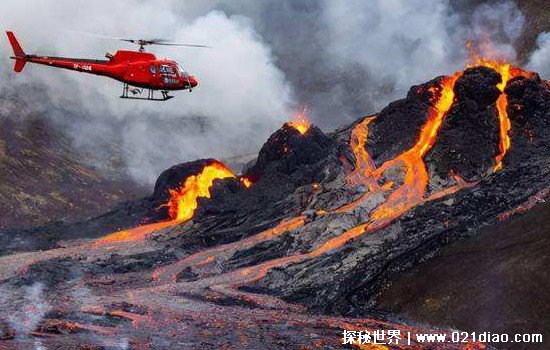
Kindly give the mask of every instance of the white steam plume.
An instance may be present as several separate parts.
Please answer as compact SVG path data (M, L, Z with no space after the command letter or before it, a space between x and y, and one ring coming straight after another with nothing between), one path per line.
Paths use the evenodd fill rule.
M24 339L28 337L29 333L35 331L37 327L43 319L46 314L51 310L51 306L48 301L44 298L44 284L37 282L32 285L19 288L11 288L4 286L0 286L0 305L6 313L5 316L11 327L15 330L17 338ZM39 342L36 346L40 346Z
M368 74L369 82L374 88L365 90L373 96L375 109L385 106L390 100L404 96L411 85L420 83L439 75L449 74L464 67L467 62L466 51L464 47L467 40L473 40L481 54L500 57L512 60L516 58L512 44L521 33L524 19L516 4L510 1L494 4L483 4L474 9L468 17L451 10L449 0L426 1L418 0L373 0L369 1L355 0L326 0L323 14L329 51L333 58L333 63L344 67L361 66ZM388 85L390 87L385 95L379 93Z
M447 74L464 67L468 60L465 44L469 38L483 54L514 60L513 44L521 32L524 18L514 1L494 1L479 5L479 1L469 1L468 6L459 7L455 1L445 0L321 0L317 1L301 0L252 1L248 0L211 0L203 3L204 7L194 7L204 12L207 4L231 13L243 14L252 19L257 29L272 48L279 67L287 74L287 79L293 84L296 101L308 106L314 121L326 129L336 127L369 113L374 113L394 99L403 97L411 85L418 84L441 74ZM488 53L489 42L494 43Z
M540 34L537 39L537 47L535 51L530 55L527 67L529 69L539 73L542 78L549 79L550 77L550 33L546 32Z
M191 20L175 14L180 5L177 0L148 2L136 0L87 2L67 0L22 1L6 0L1 3L0 22L17 34L25 50L31 53L97 58L118 48L129 48L128 44L84 36L69 32L75 30L119 37L159 37L171 40L212 45L212 50L186 50L163 47L150 48L159 56L171 58L179 62L199 79L201 85L191 94L182 92L174 99L165 103L131 102L117 99L121 87L119 83L104 78L28 65L20 76L8 71L1 75L2 86L14 87L42 82L48 87L45 100L51 109L58 109L52 115L55 120L69 129L77 145L84 146L92 154L109 154L110 149L97 146L108 146L116 143L121 149L130 174L137 180L150 183L165 168L176 163L200 157L226 157L255 150L289 115L290 90L283 75L275 66L269 49L255 32L250 22L241 16L229 16L220 11L213 10ZM7 66L13 64L5 58L11 54L9 44L4 40L2 46L2 63ZM32 101L32 92L24 98Z
M516 3L511 1L487 4L482 4L477 7L471 18L471 26L468 27L468 35L474 42L481 53L491 58L507 60L513 62L517 55L514 44L519 38L522 33L525 22L525 18L519 9Z
M410 86L464 67L467 61L466 40L472 38L483 54L515 59L513 44L521 32L524 18L513 1L493 2L458 12L449 0L268 0L264 1L244 0L168 0L149 2L134 0L89 2L62 0L25 1L7 0L1 4L0 21L18 32L25 45L40 52L95 57L100 53L115 51L119 43L64 33L65 29L99 33L103 35L161 37L173 40L213 45L214 49L205 51L153 48L161 56L173 57L198 76L201 86L191 94L181 93L178 98L163 104L132 103L115 98L120 88L118 83L101 78L86 77L73 73L52 72L44 68L26 69L22 76L3 75L4 84L13 84L13 80L34 84L41 79L49 85L46 101L62 108L50 113L55 120L62 119L78 144L94 151L96 158L105 159L114 143L120 147L132 177L150 183L165 167L183 161L205 156L224 157L256 151L261 142L289 116L288 103L307 104L314 122L328 130L364 115L376 112L392 100L403 97ZM293 86L292 99L287 79Z

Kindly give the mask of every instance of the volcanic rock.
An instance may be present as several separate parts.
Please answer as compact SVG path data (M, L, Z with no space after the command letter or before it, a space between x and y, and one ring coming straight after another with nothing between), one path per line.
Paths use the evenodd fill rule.
M60 315L75 315L74 310L85 310L79 321L91 323L89 314L102 319L110 329L91 327L93 332L126 334L136 343L162 349L186 348L184 334L200 338L192 344L208 350L227 346L255 350L267 341L275 348L296 348L318 344L328 349L340 348L341 330L347 328L421 330L413 321L398 320L390 314L383 317L372 309L385 287L408 269L433 256L445 245L470 238L501 219L528 210L550 186L549 87L534 74L511 80L505 90L512 127L511 145L502 169L495 170L495 158L499 153L500 128L496 100L501 97L499 74L488 68L478 67L465 70L455 84L453 105L439 115L440 86L449 80L443 76L412 88L406 98L391 104L373 118L365 118L328 135L313 126L303 134L287 124L273 134L263 146L255 164L244 174L254 184L248 189L236 179L218 180L210 190L211 198L202 198L191 220L184 222L166 221L167 217L155 218L161 228L152 235L121 243L74 242L66 248L0 257L0 275L4 287L11 293L40 280L52 308L65 310ZM121 208L95 220L42 229L41 234L54 240L55 232L69 232L82 239L82 232L101 232L109 225L122 224L123 229L138 219L150 218L151 210L167 199L170 191L213 160L202 160L174 166L159 177L152 197ZM82 340L87 344L94 341L87 331L49 339L55 345ZM75 289L95 302L83 308L74 298ZM133 328L110 318L114 316L132 320ZM364 138L351 138L355 130L363 131ZM441 349L459 349L457 344L444 344ZM530 320L529 329L536 333L536 320ZM470 349L486 347L472 342ZM132 308L116 307L124 303ZM172 337L158 337L169 332ZM542 294L532 291L533 298ZM14 304L2 302L8 308Z
M439 77L427 83L411 87L405 99L399 100L391 103L376 115L376 120L369 129L370 133L367 142L367 147L376 165L378 166L390 159L394 158L399 154L412 147L416 140L422 126L425 123L427 115L426 110L433 105L433 96L429 89L436 87L443 77Z
M550 146L550 89L547 81L542 81L537 74L533 74L528 77L520 76L510 81L505 91L508 95L509 103L508 111L512 124L511 137L513 145L506 163L519 162L533 156L533 153L540 153L540 157L544 155Z
M151 198L155 202L162 203L167 201L170 197L169 190L181 187L187 177L199 174L205 166L218 162L216 159L202 159L194 161L175 165L164 171L161 174L157 179L154 187L154 191Z
M282 128L278 130L269 138L260 151L256 163L246 171L245 176L255 183L259 181L265 182L278 181L275 177L285 177L284 181L289 181L296 186L302 185L314 182L320 182L324 181L323 169L329 161L336 161L338 154L337 143L326 135L316 126L311 126L303 135L289 124L285 124Z
M455 85L456 102L443 123L437 142L428 156L428 163L434 167L434 171L442 178L448 177L451 172L457 173L467 180L472 181L477 180L494 166L494 159L499 151L499 127L498 116L495 103L501 93L496 86L501 80L500 75L492 69L485 67L476 67L465 70Z

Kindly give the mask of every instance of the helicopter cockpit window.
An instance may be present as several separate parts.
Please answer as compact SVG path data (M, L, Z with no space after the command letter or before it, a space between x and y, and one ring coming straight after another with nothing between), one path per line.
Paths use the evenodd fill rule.
M161 65L159 70L161 74L164 74L171 75L175 74L173 67L166 65Z
M188 77L189 75L187 71L180 66L178 64L177 68L180 76L183 77Z
M156 66L153 64L151 64L150 67L150 71L153 75L156 74Z

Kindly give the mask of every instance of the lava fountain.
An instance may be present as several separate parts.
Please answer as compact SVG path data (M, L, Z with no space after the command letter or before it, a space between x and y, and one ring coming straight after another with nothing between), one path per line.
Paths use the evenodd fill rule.
M303 135L309 130L311 126L311 122L309 120L307 116L307 111L304 107L299 113L294 114L293 118L291 121L287 122L287 124L296 130L302 135Z

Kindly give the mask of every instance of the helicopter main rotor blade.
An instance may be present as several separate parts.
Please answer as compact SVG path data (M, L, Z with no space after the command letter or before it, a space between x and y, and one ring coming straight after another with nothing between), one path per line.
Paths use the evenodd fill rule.
M179 43L161 42L155 42L154 45L169 46L178 46L185 47L204 48L211 48L213 47L205 45L187 44Z
M104 39L115 40L125 40L125 39L118 37L107 36L98 34L81 31L70 30L66 30L66 32L84 35L88 36L93 37Z
M133 39L116 37L108 36L92 33L80 31L69 30L66 32L70 32L105 39L116 40L136 44L142 46L150 45L171 46L176 46L196 48L211 48L211 46L205 45L201 45L181 43L171 42L165 39L161 39L157 38L153 39Z

